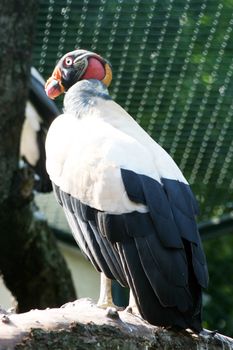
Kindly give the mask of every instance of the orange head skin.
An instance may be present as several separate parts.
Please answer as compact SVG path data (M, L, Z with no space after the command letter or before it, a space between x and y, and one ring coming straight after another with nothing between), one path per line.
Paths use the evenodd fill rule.
M46 93L49 98L54 99L69 89L73 85L79 81L85 79L96 79L102 81L107 87L110 85L112 78L112 71L109 63L100 56L94 53L88 51L82 50L76 50L66 54L60 59L53 72L51 77L47 81L45 85L45 89Z

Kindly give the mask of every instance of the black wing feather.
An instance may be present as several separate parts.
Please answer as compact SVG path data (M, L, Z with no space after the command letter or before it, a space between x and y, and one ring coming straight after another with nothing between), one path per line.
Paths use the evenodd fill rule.
M123 243L125 244L117 243L119 252L124 262L124 267L127 272L127 277L130 287L134 294L135 298L139 311L143 318L152 324L159 326L170 326L174 325L186 328L190 326L188 320L186 320L187 316L178 311L174 308L170 307L165 307L161 304L154 291L146 275L139 256L138 250L133 239L130 241ZM201 329L197 326L198 330Z
M206 287L208 282L208 275L205 258L196 224L195 218L198 208L193 195L188 185L175 180L161 179L161 183L144 175L140 175L128 170L122 169L121 172L124 185L129 198L133 201L147 205L149 213L134 213L122 215L121 222L124 218L126 228L125 235L134 239L129 252L129 244L126 238L122 241L122 233L117 239L117 233L109 232L109 238L118 242L119 249L125 260L124 264L130 272L131 279L130 284L139 303L141 312L144 318L157 325L175 325L200 331L201 327L201 287ZM138 270L141 274L133 273L136 250L138 255ZM154 310L148 309L147 300L154 294ZM142 280L144 284L144 298L140 297ZM145 278L149 283L145 284ZM151 301L151 309L153 304Z
M91 221L93 222L89 222L90 225L101 250L101 253L105 260L112 274L113 278L119 282L122 286L128 286L121 264L119 256L116 251L114 245L111 244L100 232L101 232L98 228L96 224L96 221Z
M108 278L117 280L124 286L128 286L123 270L120 258L115 247L106 239L104 230L100 223L103 219L102 218L103 213L80 202L80 201L69 194L63 191L53 183L54 192L59 204L63 206L69 224L75 239L83 252L92 263L98 271L103 272Z
M83 227L80 226L80 223L78 217L74 214L77 209L75 204L77 203L73 201L72 202L72 197L68 194L63 191L61 191L59 187L52 183L55 196L58 202L63 208L68 222L71 229L73 233L73 235L80 248L89 261L90 261L97 270L97 271L101 272L101 270L92 252L93 251L92 246L88 246L87 240L84 236L83 231Z
M147 176L143 175L139 175L129 170L121 169L121 173L124 185L129 198L133 201L135 197L135 193L137 193L137 202L147 205L149 209L153 222L161 241L164 246L172 248L182 248L183 246L182 240L179 232L174 222L173 215L168 199L165 192L162 187L158 182L151 178Z

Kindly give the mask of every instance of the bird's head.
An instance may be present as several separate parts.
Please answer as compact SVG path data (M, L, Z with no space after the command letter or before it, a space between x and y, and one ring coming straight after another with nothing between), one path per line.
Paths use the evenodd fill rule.
M107 61L97 54L89 51L83 50L78 49L73 51L66 54L60 59L55 68L51 77L47 81L45 85L45 89L46 93L49 98L53 99L66 91L72 86L76 83L81 80L88 79L96 79L102 81L107 87L110 85L112 78L112 72L110 64Z

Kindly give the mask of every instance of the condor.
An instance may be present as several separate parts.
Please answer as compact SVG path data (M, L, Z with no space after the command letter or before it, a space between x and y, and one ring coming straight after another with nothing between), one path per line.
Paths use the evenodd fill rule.
M96 53L83 50L74 50L61 58L47 82L45 88L47 95L53 99L65 91L64 106L64 113L54 120L48 132L46 144L47 170L53 185L56 198L63 208L75 239L83 252L102 275L99 305L106 307L112 303L110 292L110 283L113 278L122 285L129 287L139 312L144 319L154 325L168 327L189 328L196 332L201 332L202 288L208 285L208 275L205 256L202 247L195 219L198 209L196 201L185 178L173 160L136 122L127 112L111 99L107 89L111 82L112 72L110 64Z

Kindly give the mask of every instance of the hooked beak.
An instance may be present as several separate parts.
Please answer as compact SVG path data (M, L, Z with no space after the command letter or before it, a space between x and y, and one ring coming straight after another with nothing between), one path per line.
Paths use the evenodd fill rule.
M57 97L65 91L65 89L61 82L61 72L59 68L57 67L56 67L53 72L52 75L47 81L45 85L45 91L47 95L50 99L54 99Z

